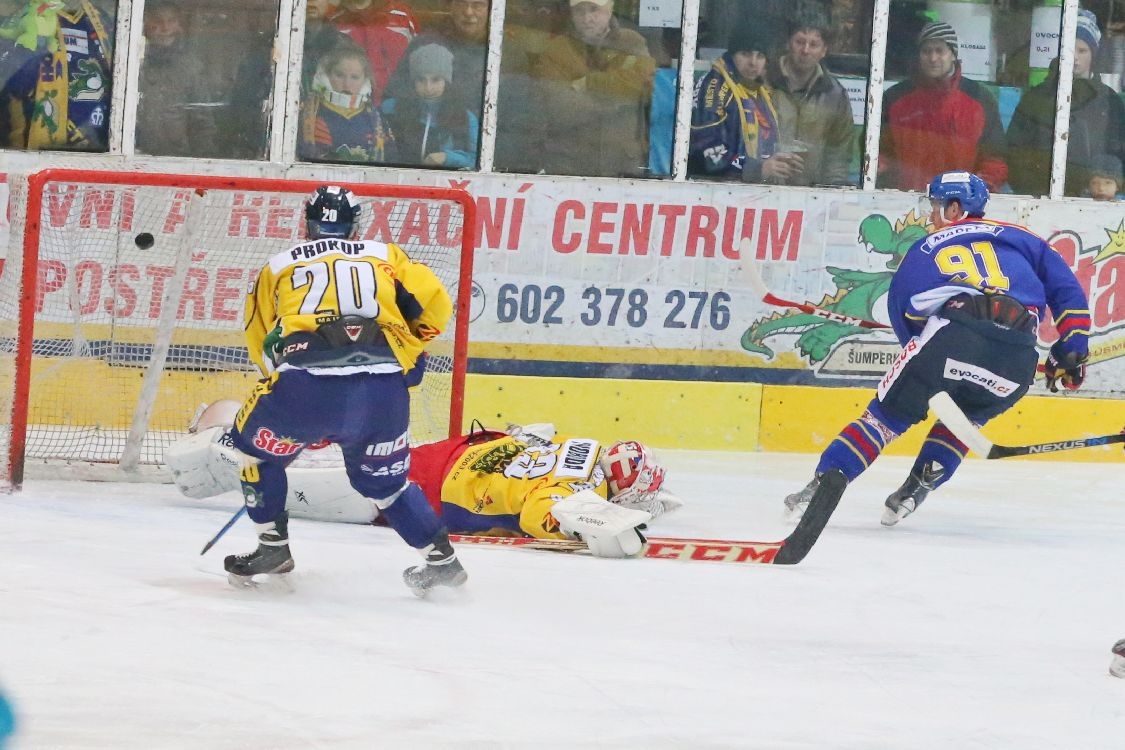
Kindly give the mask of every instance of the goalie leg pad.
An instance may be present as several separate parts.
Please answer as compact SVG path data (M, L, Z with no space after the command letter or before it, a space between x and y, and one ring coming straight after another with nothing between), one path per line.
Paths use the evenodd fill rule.
M644 548L645 540L637 527L652 519L652 515L648 512L616 505L605 500L592 490L584 490L554 503L551 511L563 532L570 536L577 537L585 541L592 554L603 557L630 557L641 553Z
M192 498L205 498L240 489L239 475L243 465L255 460L235 448L228 427L214 426L201 431L191 434L171 445L165 452L165 463L171 472L175 485L185 495Z
M365 524L372 523L378 514L373 502L356 491L352 486L343 468L299 468L291 465L287 471L288 489L286 508L291 516L322 521Z

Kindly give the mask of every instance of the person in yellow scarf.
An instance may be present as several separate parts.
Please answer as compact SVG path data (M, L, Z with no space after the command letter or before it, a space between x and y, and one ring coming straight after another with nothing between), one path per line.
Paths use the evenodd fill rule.
M26 61L0 89L0 102L3 106L3 144L11 148L108 151L108 140L113 50L112 38L115 22L112 12L87 0L33 0L21 14L5 25L5 29L22 30L15 38L16 45L30 50Z
M732 35L726 52L715 61L710 71L700 79L695 88L689 151L689 174L748 182L768 182L785 183L803 170L803 157L797 152L783 153L779 151L780 138L777 114L772 98L772 90L764 81L769 56L784 37L780 27L772 18L765 17L740 25Z

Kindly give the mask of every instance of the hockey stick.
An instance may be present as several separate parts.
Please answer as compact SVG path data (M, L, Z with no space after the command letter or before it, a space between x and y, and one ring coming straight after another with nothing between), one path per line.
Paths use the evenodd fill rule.
M811 315L835 322L875 330L891 329L889 325L832 311L806 302L799 302L782 298L771 293L766 286L757 267L757 263L751 258L752 248L748 238L744 238L740 245L744 278L763 302L773 306L794 308Z
M1035 455L1125 442L1125 432L1101 436L1014 446L997 445L991 441L974 425L946 392L942 391L932 397L929 402L931 408L942 422L952 431L954 435L980 456L986 459L998 459L1016 456Z
M647 558L685 560L689 561L793 565L802 561L819 537L836 507L848 481L839 472L828 472L822 477L820 486L794 531L784 540L777 542L761 542L706 539L649 537L640 556ZM450 541L456 543L573 552L582 552L588 549L584 542L573 540L538 539L525 537L497 537L450 534Z
M764 303L776 306L794 308L811 315L836 322L874 330L891 330L891 326L871 320L849 316L834 312L825 308L815 306L808 302L798 302L781 298L771 293L766 286L754 262L746 262L744 254L743 268L744 278ZM751 250L748 239L744 238L740 247L743 254ZM1041 362L1035 370L1039 373L1044 373L1045 367Z
M239 519L246 511L246 506L242 505L238 510L226 523L218 532L202 549L200 555L203 555L218 542L221 538Z

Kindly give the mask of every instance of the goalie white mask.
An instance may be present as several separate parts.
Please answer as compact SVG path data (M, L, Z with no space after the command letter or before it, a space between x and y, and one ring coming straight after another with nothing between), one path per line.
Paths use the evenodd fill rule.
M614 443L601 458L599 462L608 482L610 501L629 507L644 508L655 494L660 490L665 478L665 469L657 463L651 450L635 440Z

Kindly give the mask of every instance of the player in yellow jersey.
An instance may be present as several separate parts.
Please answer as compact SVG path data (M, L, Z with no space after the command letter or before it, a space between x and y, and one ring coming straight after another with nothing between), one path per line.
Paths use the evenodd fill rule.
M681 501L664 487L665 472L649 448L634 440L604 446L594 439L556 435L553 425L542 424L511 429L507 432L480 429L463 436L412 449L411 477L441 511L448 528L461 533L523 535L547 539L575 536L566 526L564 502L560 519L560 502L575 498L588 499L593 507L604 507L598 500L655 517L681 506ZM620 557L632 541L626 532L624 549L618 551L612 542L599 545L594 553Z
M223 563L234 584L246 584L257 574L285 574L295 567L289 550L286 467L310 444L326 439L339 445L350 485L379 509L379 513L426 562L403 572L406 584L420 596L436 585L460 586L467 577L448 539L447 531L418 486L408 480L409 386L421 378L423 347L447 325L454 306L443 284L426 265L412 261L398 245L355 240L361 207L352 192L338 186L321 186L306 204L306 240L270 258L261 270L246 300L245 331L249 356L265 376L237 412L227 439L241 466L241 486L248 514L258 530L258 548L249 554L228 556Z

